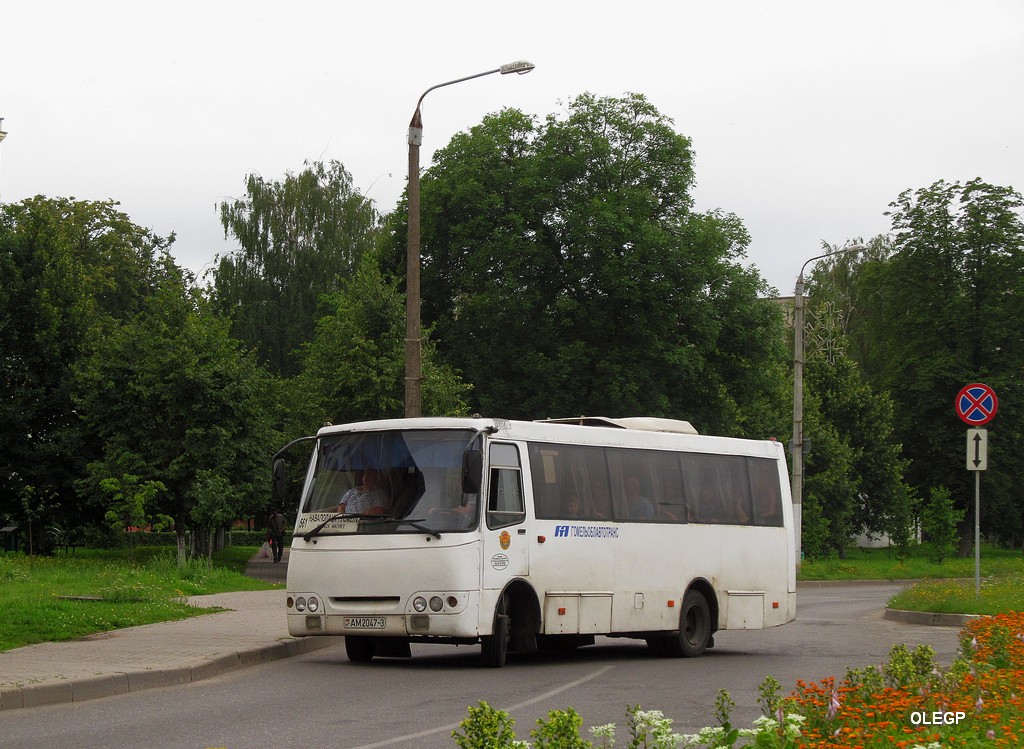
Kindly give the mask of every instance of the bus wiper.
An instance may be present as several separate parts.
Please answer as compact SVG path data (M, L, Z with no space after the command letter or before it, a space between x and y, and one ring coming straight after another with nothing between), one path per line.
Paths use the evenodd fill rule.
M377 516L355 513L336 513L314 528L302 535L303 540L310 541L314 536L318 535L327 525L336 520L341 519L355 519L362 520L368 518L379 517Z
M435 530L420 524L426 519L403 519L390 515L382 515L380 516L371 516L361 522L393 522L401 524L407 524L421 531L429 534L441 540L441 533Z

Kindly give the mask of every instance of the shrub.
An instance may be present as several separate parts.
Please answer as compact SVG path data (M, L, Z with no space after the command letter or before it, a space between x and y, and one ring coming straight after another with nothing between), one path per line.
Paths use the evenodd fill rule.
M931 488L930 496L922 511L922 531L931 543L931 560L939 565L956 551L957 544L957 527L964 517L965 511L956 509L948 489L944 487Z

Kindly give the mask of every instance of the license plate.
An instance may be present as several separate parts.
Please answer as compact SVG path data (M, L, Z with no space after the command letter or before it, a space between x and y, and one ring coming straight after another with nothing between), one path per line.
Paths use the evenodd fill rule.
M343 617L343 627L347 629L386 629L386 623L385 617Z

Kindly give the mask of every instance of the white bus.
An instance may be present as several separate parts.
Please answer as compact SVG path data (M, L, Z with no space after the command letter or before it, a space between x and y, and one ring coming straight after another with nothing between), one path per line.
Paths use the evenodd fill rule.
M343 635L350 660L411 656L410 643L481 644L483 665L500 668L508 653L593 644L595 635L645 639L651 651L668 656L698 656L711 646L718 629L761 629L793 621L796 601L793 513L783 449L778 442L700 436L686 421L588 418L535 422L477 418L424 418L375 421L325 427L319 431L300 499L287 572L287 623L291 636ZM374 499L361 509L352 489L370 484ZM275 489L280 489L284 474L275 463Z

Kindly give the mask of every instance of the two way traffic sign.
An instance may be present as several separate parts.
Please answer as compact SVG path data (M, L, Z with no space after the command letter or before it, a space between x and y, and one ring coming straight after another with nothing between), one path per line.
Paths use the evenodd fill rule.
M966 466L968 471L983 471L987 470L987 429L967 429L967 456Z

